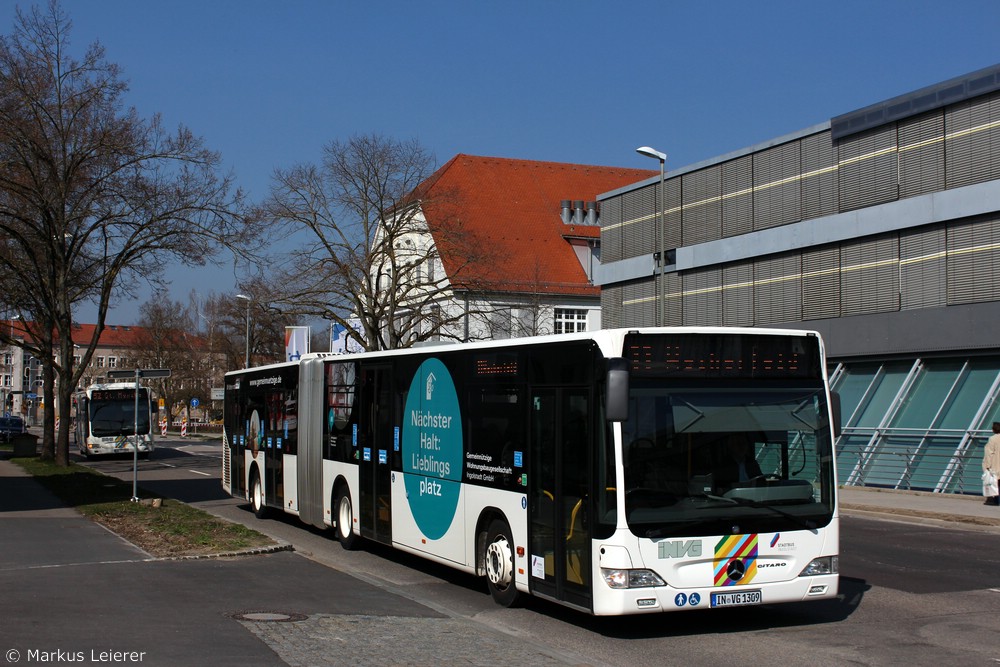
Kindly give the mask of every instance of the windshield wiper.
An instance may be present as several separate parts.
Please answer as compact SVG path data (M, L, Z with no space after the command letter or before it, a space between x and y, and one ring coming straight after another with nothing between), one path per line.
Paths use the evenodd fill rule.
M704 497L712 500L719 501L745 507L750 507L758 509L767 509L779 515L808 530L815 532L817 526L815 522L798 517L772 505L745 498L739 497L734 498L705 494ZM704 506L699 509L704 509Z

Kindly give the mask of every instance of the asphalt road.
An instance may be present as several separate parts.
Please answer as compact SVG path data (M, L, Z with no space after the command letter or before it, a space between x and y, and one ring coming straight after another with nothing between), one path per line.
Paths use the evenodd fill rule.
M645 665L723 665L746 661L798 665L833 664L890 665L995 664L1000 651L1000 568L996 568L997 534L845 516L842 521L841 597L836 601L605 619L592 618L536 599L520 609L502 609L493 603L480 580L374 544L355 552L344 551L328 533L301 526L294 517L275 514L258 521L242 502L224 495L218 479L220 456L217 443L191 442L162 442L152 460L139 462L140 484L158 494L175 497L293 544L298 555L359 580L359 586L413 601L431 613L471 622L549 652L556 664ZM329 637L321 631L290 643L278 630L264 629L258 635L289 664L298 664L294 646L325 642ZM94 467L131 479L131 459L93 462ZM404 664L434 664L433 654Z

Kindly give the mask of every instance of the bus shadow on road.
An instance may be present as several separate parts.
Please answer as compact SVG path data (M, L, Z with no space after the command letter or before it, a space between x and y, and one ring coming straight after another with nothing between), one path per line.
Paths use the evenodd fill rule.
M362 539L356 549L368 556L418 571L425 575L464 589L478 596L490 598L485 579L389 546L369 539ZM272 508L267 511L264 519L260 520L266 522L271 521L278 522L301 531L305 531L328 540L331 551L338 554L342 549L332 528L320 528L302 523L297 516L283 513ZM252 509L249 503L241 502L238 507L252 517ZM258 527L251 521L248 526ZM528 603L536 601L530 598ZM558 606L554 608L565 610Z

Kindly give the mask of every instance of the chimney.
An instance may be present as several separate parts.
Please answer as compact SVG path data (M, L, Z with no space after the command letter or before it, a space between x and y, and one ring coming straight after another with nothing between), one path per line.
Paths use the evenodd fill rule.
M581 200L575 200L573 203L574 207L573 224L582 225L584 224L584 202Z
M586 204L586 215L585 224L591 226L598 226L598 218L597 201L588 201Z
M571 219L572 215L571 210L571 206L572 204L570 200L561 200L561 214L562 222L567 225L571 223Z

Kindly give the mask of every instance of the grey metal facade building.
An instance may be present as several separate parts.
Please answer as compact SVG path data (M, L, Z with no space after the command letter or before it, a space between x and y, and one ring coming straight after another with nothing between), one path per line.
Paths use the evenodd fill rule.
M601 195L601 266L595 277L602 288L602 326L695 325L790 327L819 330L826 342L833 386L842 396L844 430L837 463L841 483L980 494L982 447L992 421L1000 418L1000 69L997 65L833 118L829 122L669 173L664 182L658 177Z

